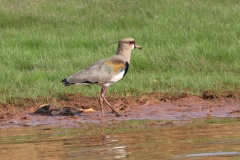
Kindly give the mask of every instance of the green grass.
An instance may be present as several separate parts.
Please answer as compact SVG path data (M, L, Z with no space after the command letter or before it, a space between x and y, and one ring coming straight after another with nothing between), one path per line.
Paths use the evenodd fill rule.
M217 0L213 1L205 0L200 1L192 0L149 0L117 1L111 0L79 1L75 0L63 1L33 1L29 0L17 1L0 0L1 5L0 14L0 64L1 70L0 101L4 102L8 99L14 97L23 98L27 97L34 98L40 96L52 98L56 98L59 93L74 93L79 92L87 96L97 96L101 89L97 86L82 86L64 87L60 81L64 78L89 65L97 60L112 56L116 51L117 45L111 43L125 37L133 37L143 49L142 51L133 51L130 69L127 76L118 83L110 87L107 96L111 96L111 93L123 95L128 94L136 95L140 93L159 92L179 93L186 92L193 94L199 94L206 90L214 90L218 92L239 90L240 58L240 1Z

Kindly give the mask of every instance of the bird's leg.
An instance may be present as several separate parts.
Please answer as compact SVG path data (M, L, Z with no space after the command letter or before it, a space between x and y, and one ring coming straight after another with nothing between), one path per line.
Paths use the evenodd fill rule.
M102 117L104 117L103 104L103 100L101 96L100 97L99 102L101 107Z
M116 112L115 111L109 102L105 99L105 95L107 88L107 86L103 86L101 91L100 100L102 103L104 100L107 104L112 110L112 112Z
M103 86L101 91L100 100L101 106L102 108L102 103L104 100L107 104L112 110L112 112L116 114L116 116L119 116L119 113L115 110L114 109L110 103L106 100L105 96L104 96L107 89L107 86Z
M113 108L109 102L104 98L106 97L103 97L103 99L108 105L112 110L112 112L116 114L117 118L118 117L120 116L118 112L115 110Z

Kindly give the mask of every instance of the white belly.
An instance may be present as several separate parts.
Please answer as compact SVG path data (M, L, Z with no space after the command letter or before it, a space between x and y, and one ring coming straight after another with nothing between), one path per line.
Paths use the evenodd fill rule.
M111 80L104 84L104 86L108 86L119 81L121 79L122 79L125 71L123 71L114 76Z

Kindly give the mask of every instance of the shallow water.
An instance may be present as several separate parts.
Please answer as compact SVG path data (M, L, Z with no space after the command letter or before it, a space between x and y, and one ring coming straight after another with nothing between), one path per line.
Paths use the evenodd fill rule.
M114 124L105 124L104 128L101 124L84 124L79 128L55 128L43 126L20 128L10 128L0 129L0 159L94 159L145 159L240 159L240 124L238 118L233 121L228 123L222 121L219 123L213 120L199 123L175 125L158 125L158 122L146 122L140 121L132 123L131 121Z

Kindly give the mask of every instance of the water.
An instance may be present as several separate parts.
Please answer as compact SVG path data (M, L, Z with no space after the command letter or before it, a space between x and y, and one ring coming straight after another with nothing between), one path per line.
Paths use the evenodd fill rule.
M12 128L0 129L0 159L4 160L11 159L79 159L93 160L100 159L106 160L111 159L186 159L240 159L240 124L237 119L234 123L223 124L215 123L193 124L174 126L166 126L156 125L156 122L152 123L138 122L138 124L129 122L123 122L119 124L109 124L103 127L99 124L83 124L83 127L77 128L53 128L44 126L21 128Z

